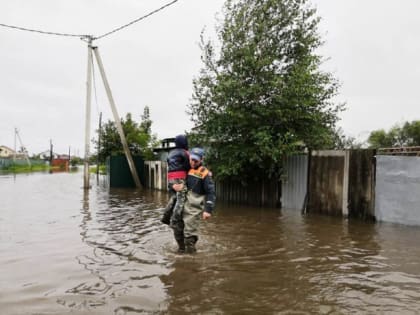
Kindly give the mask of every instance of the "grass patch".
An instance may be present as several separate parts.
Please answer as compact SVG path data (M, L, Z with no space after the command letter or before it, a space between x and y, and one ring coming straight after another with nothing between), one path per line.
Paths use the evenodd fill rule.
M8 167L1 170L8 172L17 173L37 172L42 171L49 171L50 169L49 165L31 165L33 166L25 165L12 165Z
M99 174L104 175L106 175L106 165L99 165ZM97 170L97 166L95 165L96 166L91 166L90 165L89 172L92 173L96 174Z

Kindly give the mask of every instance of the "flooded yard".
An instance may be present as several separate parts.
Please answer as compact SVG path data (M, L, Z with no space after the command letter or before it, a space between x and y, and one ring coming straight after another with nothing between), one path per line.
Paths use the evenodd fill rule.
M420 228L386 224L375 224L314 215L302 216L298 211L217 205L217 212L211 220L202 224L202 230L195 255L181 255L176 253L176 245L169 228L160 223L160 217L168 196L165 192L129 189L107 189L104 179L91 178L92 189L83 191L83 173L41 173L25 175L0 175L0 313L9 315L38 314L287 314L419 314L420 308Z

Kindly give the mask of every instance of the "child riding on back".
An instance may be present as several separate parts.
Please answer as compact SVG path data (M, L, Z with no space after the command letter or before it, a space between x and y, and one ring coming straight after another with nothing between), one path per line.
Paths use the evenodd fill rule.
M166 208L161 221L166 224L174 225L173 223L181 219L182 210L184 205L187 188L186 190L185 182L188 172L190 169L188 146L188 142L186 136L182 135L178 135L175 139L175 148L170 151L167 159L168 171L168 188L171 194L171 197ZM184 189L177 192L172 188L174 184L180 184L184 184Z

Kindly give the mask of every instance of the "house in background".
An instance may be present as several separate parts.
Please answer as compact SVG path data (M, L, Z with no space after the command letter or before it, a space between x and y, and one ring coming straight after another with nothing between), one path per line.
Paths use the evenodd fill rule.
M166 138L161 140L161 146L157 148L153 149L153 151L158 160L162 161L166 161L167 157L168 157L169 151L175 148L175 138Z
M6 146L2 145L0 147L0 157L5 158L10 158L17 154L16 153L13 149L12 149Z
M43 160L47 160L46 161L50 160L50 154L51 154L50 150L45 150L47 151L44 151L38 154L39 158ZM53 152L52 154L52 158L54 159L58 158L59 154Z

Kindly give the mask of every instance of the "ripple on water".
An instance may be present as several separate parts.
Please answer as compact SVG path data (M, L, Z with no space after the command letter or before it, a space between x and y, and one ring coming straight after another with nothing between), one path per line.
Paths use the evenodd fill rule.
M53 175L21 177L13 181L2 180L0 206L0 266L2 271L0 303L4 314L189 314L362 314L393 313L416 314L420 297L420 250L417 243L419 231L402 227L353 223L349 221L333 218L302 216L297 212L218 205L218 210L210 221L203 223L196 255L178 255L170 228L158 222L168 195L157 192L122 189L107 189L95 185L87 192L81 189L81 177Z

